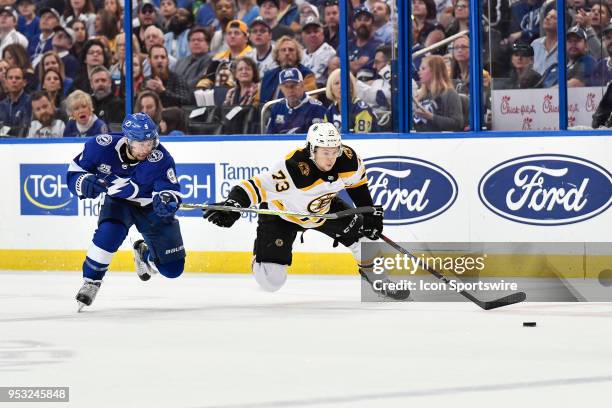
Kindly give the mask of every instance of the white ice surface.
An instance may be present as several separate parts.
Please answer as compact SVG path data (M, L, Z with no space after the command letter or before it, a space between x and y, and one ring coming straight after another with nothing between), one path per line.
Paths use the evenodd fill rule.
M612 304L576 304L528 303L486 312L469 303L361 303L357 277L330 277L290 276L286 285L279 293L260 292L249 275L218 275L188 274L173 281L156 276L148 282L140 282L133 273L109 273L93 306L77 315L74 296L81 284L80 273L2 272L0 276L0 386L70 386L70 403L1 405L23 407L191 407L195 408L392 407L612 407ZM522 321L537 321L536 328L522 328Z

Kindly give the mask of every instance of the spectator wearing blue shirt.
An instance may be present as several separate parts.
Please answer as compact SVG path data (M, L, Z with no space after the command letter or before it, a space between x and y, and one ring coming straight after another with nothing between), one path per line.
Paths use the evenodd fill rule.
M25 137L25 130L29 127L29 123L31 119L31 107L29 95L24 90L26 86L26 82L23 70L19 67L9 67L6 72L5 85L7 96L0 103L0 122L2 126L9 126L13 128L10 134L23 134Z
M95 136L108 133L108 129L106 124L94 114L92 101L90 96L81 90L76 90L67 97L66 102L67 110L70 118L66 125L63 137L84 137Z
M237 3L238 7L238 11L236 17L238 19L243 21L248 27L259 15L259 8L256 4L255 0L238 0Z
M278 22L280 25L284 25L290 27L293 31L297 32L300 30L299 19L299 10L297 6L293 0L280 0L280 6L279 11Z
M373 22L373 15L368 9L364 7L354 9L354 15L353 28L357 37L349 42L349 52L350 70L356 75L361 68L367 67L371 67L375 56L376 50L381 43L373 38L374 31Z
M188 38L190 30L194 24L194 17L192 13L185 9L179 8L174 16L170 18L168 26L168 32L164 36L164 45L170 55L171 55L178 60L191 54L188 43Z
M372 5L373 23L375 28L374 37L375 40L386 44L391 44L394 36L394 27L390 20L390 16L391 10L388 4L382 0L375 0Z
M308 129L312 124L322 122L325 116L326 110L320 102L307 96L304 91L304 82L301 72L296 68L290 68L282 71L279 76L279 86L285 96L285 98L272 106L267 127L267 133L272 134L280 134L307 133Z
M40 35L39 19L36 15L36 6L33 0L18 0L16 4L19 14L17 26L17 30L24 35L25 35L29 42Z
M35 37L29 42L27 50L33 65L36 66L43 54L52 49L52 39L55 27L60 24L60 15L54 8L46 7L41 9L39 14L40 18L39 25L40 33L38 37Z
M568 61L567 68L567 87L578 87L591 86L594 78L596 62L594 58L588 53L587 38L587 34L585 30L575 25L567 31L566 38L567 43L566 45Z

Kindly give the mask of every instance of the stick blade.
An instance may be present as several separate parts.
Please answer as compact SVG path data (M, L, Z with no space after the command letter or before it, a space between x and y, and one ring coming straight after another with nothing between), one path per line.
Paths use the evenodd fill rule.
M512 294L511 294L496 300L480 302L479 306L485 310L490 310L522 302L526 300L526 292L517 292Z

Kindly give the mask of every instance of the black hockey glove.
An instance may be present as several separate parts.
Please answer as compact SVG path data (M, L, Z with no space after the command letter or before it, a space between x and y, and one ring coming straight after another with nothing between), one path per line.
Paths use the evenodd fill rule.
M241 216L240 212L231 211L213 210L205 210L203 214L203 218L207 220L220 227L226 228L230 228ZM220 203L216 203L213 205L220 205L233 207L240 208L242 207L240 203L233 199L229 198L224 202Z
M153 207L155 212L158 217L165 218L172 217L177 211L182 200L178 193L174 191L163 191L158 194L154 195L153 200Z
M383 219L384 211L382 206L374 206L375 210L373 213L369 213L363 214L363 227L362 231L364 236L372 240L378 240L383 230Z
M107 190L107 184L103 180L99 179L93 174L89 174L80 177L77 181L76 186L76 190L82 198L89 198L93 199L97 197L102 193L105 193Z

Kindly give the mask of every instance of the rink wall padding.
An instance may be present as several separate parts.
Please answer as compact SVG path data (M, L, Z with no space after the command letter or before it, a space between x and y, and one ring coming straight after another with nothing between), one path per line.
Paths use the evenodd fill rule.
M377 134L373 140L355 135L344 140L362 156L368 170L369 185L375 202L385 206L385 234L399 242L553 242L599 243L611 242L612 205L612 136L465 138L446 134L415 139ZM79 270L96 226L100 200L77 200L67 190L65 174L69 162L81 152L83 140L36 140L0 141L0 191L4 192L0 205L0 270ZM287 153L304 144L302 136L288 136L283 138L238 136L201 138L190 137L161 139L174 158L185 201L194 203L217 202L224 199L235 183L265 171ZM180 210L179 215L187 254L187 272L249 272L257 219L247 215L230 229L222 229L202 220L199 210ZM495 255L486 274L495 276L546 276L557 273L570 277L595 277L602 269L611 269L612 244L594 252L586 250L581 254L549 254L545 265L521 261L520 255ZM299 236L294 245L295 256L290 272L308 274L355 274L355 263L345 248L332 248L332 239L308 230L302 243ZM128 238L115 257L110 270L133 270L130 242ZM138 240L139 234L132 228L130 240Z

